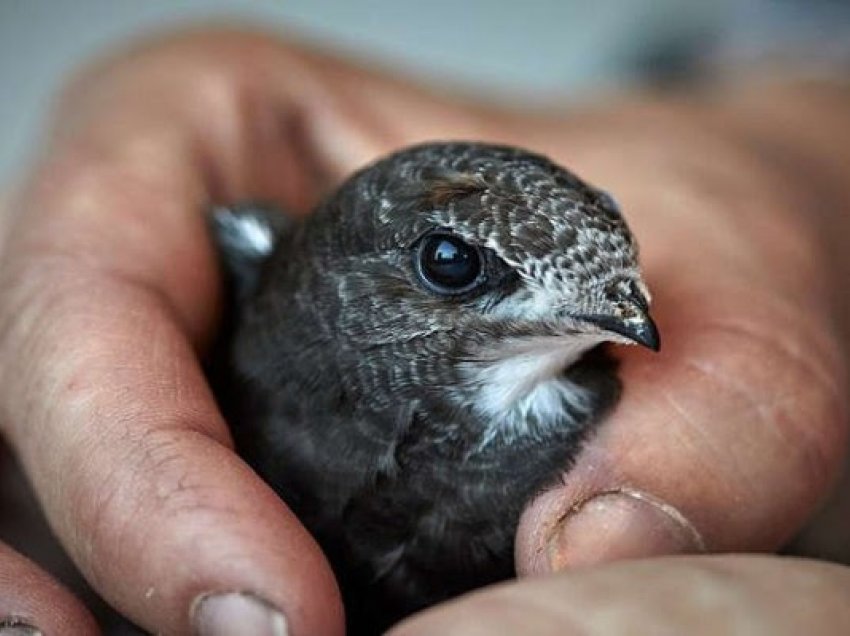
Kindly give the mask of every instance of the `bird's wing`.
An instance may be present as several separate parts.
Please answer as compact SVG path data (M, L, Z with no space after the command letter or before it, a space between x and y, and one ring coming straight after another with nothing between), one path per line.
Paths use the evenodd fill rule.
M209 222L213 238L219 255L222 268L235 302L238 306L256 291L261 269L280 241L293 230L297 223L294 217L270 206L248 203L233 206L215 207L209 212Z

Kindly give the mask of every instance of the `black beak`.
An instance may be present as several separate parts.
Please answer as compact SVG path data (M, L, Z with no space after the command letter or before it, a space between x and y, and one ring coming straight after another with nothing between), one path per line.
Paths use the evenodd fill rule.
M656 325L646 311L633 311L628 316L620 317L604 315L582 316L580 318L599 327L604 330L618 334L627 338L638 344L657 352L660 348L660 337Z

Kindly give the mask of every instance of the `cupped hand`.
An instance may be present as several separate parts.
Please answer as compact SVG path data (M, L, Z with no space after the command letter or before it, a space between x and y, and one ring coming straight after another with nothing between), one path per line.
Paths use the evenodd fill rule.
M508 112L450 98L267 37L229 31L205 31L166 39L122 54L79 77L65 92L41 155L7 207L0 270L0 426L31 481L54 530L92 585L120 611L150 632L273 633L286 622L291 634L340 634L344 618L333 576L314 541L270 489L238 458L202 373L200 360L215 331L220 295L215 258L205 230L203 210L213 202L268 199L293 210L307 210L325 188L365 162L401 145L434 138L470 138L513 143L540 150L615 194L638 238L664 344L660 355L621 351L624 398L560 486L542 495L524 514L517 541L517 567L521 573L550 571L625 557L718 550L770 550L794 532L823 498L841 463L845 437L844 366L830 295L830 257L824 247L829 215L806 215L806 206L824 203L788 176L794 172L770 151L775 136L783 150L802 144L820 158L819 139L787 134L795 109L760 116L758 94L715 103L641 100L573 114ZM96 630L83 609L35 566L4 548L0 560L33 584L21 587L0 575L0 615L20 616L50 632L72 620L81 635ZM581 585L579 572L564 584Z

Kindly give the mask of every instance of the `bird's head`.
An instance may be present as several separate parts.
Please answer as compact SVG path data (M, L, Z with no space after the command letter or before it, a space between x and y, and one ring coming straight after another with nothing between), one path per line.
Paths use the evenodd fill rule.
M237 299L244 308L235 346L237 366L272 391L284 381L296 393L311 392L317 399L381 409L426 402L438 410L471 409L495 424L481 439L510 430L522 435L532 425L562 424L564 411L591 413L593 395L563 372L603 341L641 345L657 351L660 337L649 314L650 295L639 270L636 244L613 199L543 157L514 148L473 143L432 143L402 150L354 174L301 225L252 207L237 216L224 209L215 214L217 239L236 285Z
M508 147L466 143L438 143L407 148L355 174L309 221L299 240L312 259L311 294L334 316L339 358L347 376L390 385L394 394L444 390L492 416L511 408L557 376L591 347L606 341L659 349L659 335L649 313L650 296L639 269L636 244L613 199L541 156Z

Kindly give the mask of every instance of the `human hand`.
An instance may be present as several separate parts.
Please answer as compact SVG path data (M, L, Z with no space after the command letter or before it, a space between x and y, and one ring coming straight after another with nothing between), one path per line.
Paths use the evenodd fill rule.
M734 129L745 124L735 108L639 103L605 113L519 115L436 96L405 83L259 36L221 32L171 38L92 69L65 93L54 133L5 218L8 240L0 267L0 414L4 433L24 465L55 531L97 591L133 621L153 632L185 633L193 620L224 631L249 620L271 620L270 607L280 608L293 634L341 634L342 614L333 577L315 544L277 497L233 453L230 437L211 397L198 361L214 332L219 296L216 267L201 211L212 202L271 199L290 209L307 210L325 185L397 146L437 137L507 141L546 153L617 196L641 245L665 348L659 357L623 350L624 398L565 480L565 485L534 502L525 514L517 542L517 565L522 574L634 556L705 550L771 550L793 533L823 496L841 461L844 435L843 367L815 220L800 215L794 200L777 191L777 174ZM22 613L46 631L76 619L81 635L94 630L85 612L30 564L24 566L35 578L5 613ZM214 592L243 591L265 601L254 605L227 597L220 606L196 600ZM251 617L223 615L228 604L253 609ZM5 551L0 558L19 565L21 558Z
M687 634L691 636L741 635L752 636L837 636L845 633L850 614L850 569L838 565L800 559L747 555L716 555L695 557L666 557L617 563L491 587L411 617L389 632L387 636L514 636L629 635Z

